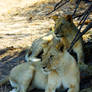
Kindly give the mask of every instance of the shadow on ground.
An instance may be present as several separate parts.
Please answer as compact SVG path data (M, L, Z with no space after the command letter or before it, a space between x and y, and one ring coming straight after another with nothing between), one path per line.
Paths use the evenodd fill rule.
M24 49L20 49L22 48L18 49L11 47L12 48L7 48L0 50L0 80L4 79L5 76L7 76L12 68L17 65L24 62L24 58L26 50Z

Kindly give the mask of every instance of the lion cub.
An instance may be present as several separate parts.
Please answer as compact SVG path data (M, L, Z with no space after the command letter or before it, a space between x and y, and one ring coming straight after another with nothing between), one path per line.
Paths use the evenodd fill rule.
M58 38L62 38L63 37L66 48L69 49L71 43L75 36L78 31L77 27L75 26L73 22L72 17L71 15L67 15L67 16L59 18L56 22L55 25L55 33L57 37ZM75 45L73 47L72 51L76 53L76 59L79 63L83 63L84 59L83 49L82 44L82 38L79 38L81 39L77 41L79 42L75 43Z
M27 63L23 63L13 68L10 73L9 80L11 85L14 89L11 91L9 92L26 92L31 90L35 88L44 89L46 88L47 83L48 79L47 75L43 74L43 71L42 73L40 66L41 68L40 64L41 65L40 63L42 62L35 62L37 63L34 62L33 64L29 62L25 62Z
M27 62L32 61L37 62L35 61L40 61L42 53L43 53L43 49L44 49L42 46L43 44L51 41L55 36L54 32L50 31L52 32L49 32L44 36L37 39L33 41L32 46L29 48L28 49L25 56L25 59ZM47 46L47 48L48 48L48 47Z
M62 84L64 88L68 88L68 91L66 92L79 92L80 75L79 69L74 58L68 53L66 47L65 49L64 39L61 39L61 43L50 45L48 45L52 43L47 44L49 47L47 50L47 47L45 52L47 53L43 53L42 60L42 64L41 64L43 72L46 74L48 74L48 85L47 87L49 92L55 92L56 88L59 88ZM46 47L46 43L45 45ZM50 89L49 87L50 85ZM44 48L45 50L45 47Z

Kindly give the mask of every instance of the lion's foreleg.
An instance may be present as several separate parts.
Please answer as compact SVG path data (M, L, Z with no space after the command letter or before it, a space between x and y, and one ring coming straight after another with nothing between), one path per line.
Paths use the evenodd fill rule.
M45 90L45 92L55 92L56 90L56 88L60 87L61 83L61 81L59 77L57 72L54 70L48 75L48 84Z

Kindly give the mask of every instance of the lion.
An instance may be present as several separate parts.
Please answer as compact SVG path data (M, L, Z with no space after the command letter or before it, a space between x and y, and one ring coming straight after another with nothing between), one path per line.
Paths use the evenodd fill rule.
M46 53L43 53L42 58L42 62L41 64L43 73L47 74L51 79L49 80L48 87L50 86L50 88L48 90L53 90L53 92L58 88L61 87L62 84L64 88L69 90L66 92L79 92L80 76L79 68L76 62L76 61L73 56L71 56L67 50L65 45L67 44L64 43L64 39L62 38L59 43L55 44L53 42L48 44L47 42L47 46L49 46L49 47L47 50L46 44L45 42L45 46L44 48L44 44L43 46ZM52 92L52 91L49 91L51 92ZM46 50L45 48L46 47ZM53 82L50 82L51 81ZM51 86L52 85L54 86Z
M43 44L51 41L55 36L54 32L52 31L51 31L46 34L46 35L39 38L33 41L32 46L28 48L27 52L26 50L25 61L27 62L34 61L34 62L42 60L41 59L41 57L43 53L43 49L44 49L42 46ZM48 48L48 47L47 46L47 48ZM34 57L35 57L35 58L34 59ZM39 58L39 59L38 60L38 58Z
M34 62L33 64L29 62L25 62L25 63L20 64L12 69L11 71L8 79L9 79L11 86L15 89L13 89L9 92L27 92L35 88L41 89L45 89L47 82L48 78L47 75L43 74L42 70L41 72L40 64L41 66L40 62L35 62L37 63Z
M57 38L61 38L64 37L62 38L66 40L64 40L66 45L65 45L68 50L70 46L72 41L73 41L73 40L75 36L78 31L78 30L74 23L73 22L72 16L71 15L67 15L64 17L60 17L60 18L56 20L55 27L55 32L54 32ZM83 44L82 38L81 38L77 41L79 42L76 42L72 49L72 51L70 54L74 54L72 52L74 52L76 56L75 57L77 62L79 63L83 63L84 59L83 48L82 44Z

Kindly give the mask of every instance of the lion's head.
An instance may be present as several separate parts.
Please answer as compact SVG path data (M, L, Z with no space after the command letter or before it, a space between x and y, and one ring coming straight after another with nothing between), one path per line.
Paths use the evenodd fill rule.
M63 18L63 16L58 19L55 23L55 33L57 37L63 37L61 36L65 37L71 36L75 35L73 34L77 32L78 31L76 26L74 25L73 20L71 15L67 15L65 16ZM76 32L75 32L75 31L76 31Z
M48 49L45 42L46 49L44 46L45 45L43 45L45 52L44 54L43 52L42 59L42 64L41 62L42 69L45 73L49 73L49 72L58 68L59 67L61 58L64 56L65 52L65 47L63 41L63 39L57 40L58 39L54 39L49 43L47 43L48 47Z
M46 43L46 44L51 42L55 35L54 34L53 32L51 35L51 32L48 36L48 34L40 38L35 40L32 44L32 45L27 51L26 55L25 56L25 60L28 62L36 62L41 61L42 57L43 52L44 54L43 49L45 51L43 47L41 46ZM46 48L48 48L47 44L45 47Z

